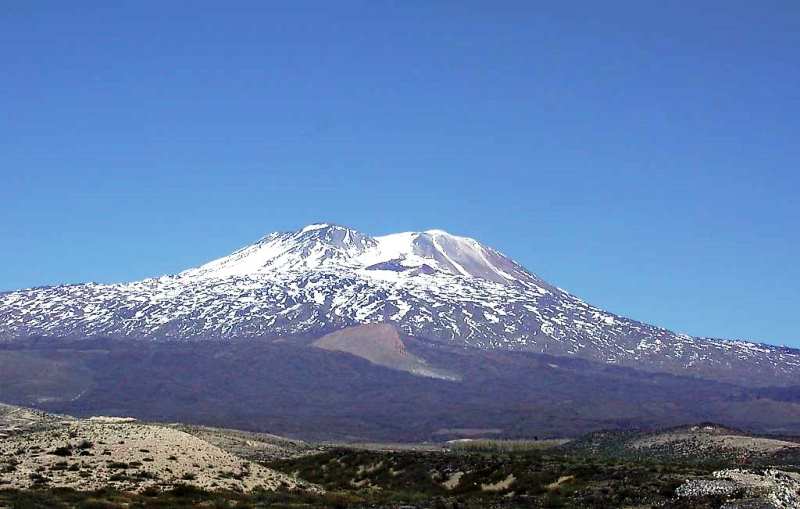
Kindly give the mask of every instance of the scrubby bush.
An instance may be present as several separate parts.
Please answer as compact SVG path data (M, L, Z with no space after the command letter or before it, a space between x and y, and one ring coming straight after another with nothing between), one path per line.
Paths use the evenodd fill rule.
M81 450L85 450L90 449L94 447L93 443L85 439L82 439L75 447L75 449Z
M72 455L72 448L69 444L65 446L61 446L56 448L52 451L49 453L56 456L64 457L67 457Z

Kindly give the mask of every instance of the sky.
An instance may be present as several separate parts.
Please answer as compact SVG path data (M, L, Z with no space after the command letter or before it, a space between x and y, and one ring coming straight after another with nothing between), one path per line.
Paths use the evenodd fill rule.
M270 232L322 221L346 225L372 235L435 228L473 237L509 255L546 280L612 312L694 335L748 339L800 347L800 56L800 1L600 2L463 1L115 2L6 0L0 9L0 290L82 281L117 282L176 272L226 254Z

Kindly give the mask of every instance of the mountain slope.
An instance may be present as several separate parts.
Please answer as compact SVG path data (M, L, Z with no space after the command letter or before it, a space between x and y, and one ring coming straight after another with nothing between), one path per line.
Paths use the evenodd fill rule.
M475 436L534 437L564 437L602 429L669 426L708 421L766 433L795 434L800 430L800 402L774 399L763 391L703 379L651 373L573 358L530 353L443 346L403 337L408 353L425 359L429 366L444 366L461 376L459 381L427 377L378 365L358 356L333 352L291 341L234 341L172 342L102 340L98 339L21 341L0 345L0 360L9 354L30 367L28 377L0 370L0 401L76 416L107 415L130 416L149 421L178 422L257 431L311 440L383 441L439 441ZM36 394L40 380L52 376L48 364L69 366L92 374L88 380L82 376L60 391L54 383L44 400Z
M405 345L394 327L388 324L368 324L342 329L325 335L313 342L313 346L326 350L344 352L362 358L373 364L411 373L415 375L446 380L459 380L459 376L430 365L423 359L407 351Z
M0 295L0 339L9 340L34 336L144 338L163 340L190 340L296 336L318 337L339 329L368 323L389 322L405 334L444 343L488 349L520 350L581 357L597 361L646 369L763 385L792 385L800 382L800 353L796 350L746 342L691 337L611 314L589 304L542 280L497 251L474 240L437 230L372 237L340 225L314 224L294 232L274 233L230 255L175 275L122 284L87 284L29 289Z

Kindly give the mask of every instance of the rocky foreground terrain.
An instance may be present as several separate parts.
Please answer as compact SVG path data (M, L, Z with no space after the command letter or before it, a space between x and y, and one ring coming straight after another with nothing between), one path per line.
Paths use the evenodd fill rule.
M739 469L728 469L713 472L713 480L703 479L689 480L675 491L678 496L685 499L696 499L701 497L714 496L729 498L741 498L741 500L731 500L723 505L723 509L744 509L757 507L783 509L794 509L800 506L800 473L769 469L762 471L751 471Z
M4 405L0 408L3 437L0 441L0 487L15 489L27 489L46 486L64 487L82 491L89 491L107 488L136 492L152 488L163 489L179 485L189 485L203 489L247 492L255 489L272 490L318 490L314 486L235 455L204 439L174 427L141 423L133 419L105 417L82 419L55 416ZM250 437L251 449L261 449L261 442L255 437ZM208 435L205 431L199 429L199 434ZM275 446L264 444L274 450Z
M800 440L793 437L758 436L710 423L655 431L600 432L572 439L532 440L465 439L427 444L314 444L267 434L180 424L143 423L129 418L99 417L80 419L0 404L0 508L137 507L339 507L411 509L434 508L458 509L540 507L754 509L787 509L800 507Z

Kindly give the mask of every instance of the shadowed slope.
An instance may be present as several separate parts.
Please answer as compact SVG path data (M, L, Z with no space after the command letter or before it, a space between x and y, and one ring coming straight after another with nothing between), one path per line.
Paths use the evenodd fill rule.
M755 390L710 381L647 373L580 360L535 354L455 348L404 338L407 351L435 366L442 366L463 376L459 382L423 377L380 366L353 355L285 342L257 341L170 344L122 341L56 341L14 346L29 358L44 359L91 373L91 381L80 398L60 397L40 403L35 393L36 379L47 378L48 369L21 379L0 371L0 400L75 415L119 415L166 422L173 421L267 432L310 439L418 441L459 438L466 429L471 437L484 433L506 437L564 437L598 429L667 426L707 421L772 433L800 432L800 404L770 399ZM10 352L8 345L0 348L0 358Z

